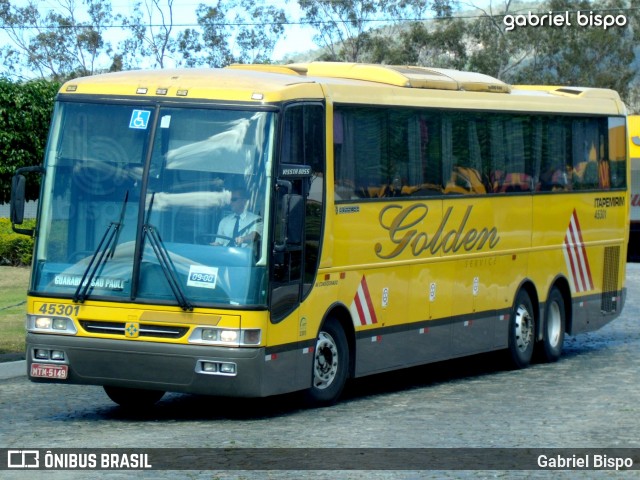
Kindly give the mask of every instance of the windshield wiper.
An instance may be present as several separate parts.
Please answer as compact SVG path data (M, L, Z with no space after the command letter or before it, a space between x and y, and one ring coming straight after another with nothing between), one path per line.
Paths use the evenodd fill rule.
M185 311L192 311L193 307L180 286L177 276L177 271L168 251L165 246L156 228L149 223L150 216L153 204L155 193L153 193L151 199L146 221L143 227L143 235L142 242L143 246L146 238L149 237L149 242L158 260L160 266L170 287L172 292L181 308Z
M113 257L123 223L128 200L129 192L127 189L123 202L120 215L118 222L111 222L105 231L96 249L93 254L89 263L74 294L73 299L74 303L83 303L86 299L93 280L99 269L105 264L108 259Z

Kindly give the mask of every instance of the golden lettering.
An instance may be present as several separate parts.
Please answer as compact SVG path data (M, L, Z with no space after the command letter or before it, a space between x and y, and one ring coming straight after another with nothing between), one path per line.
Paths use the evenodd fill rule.
M428 215L429 207L424 204L413 204L403 208L399 205L390 205L382 209L379 216L380 227L388 231L389 240L393 246L390 251L385 252L385 245L378 243L373 247L378 258L387 259L395 258L409 248L413 256L419 256L428 251L430 254L434 255L441 251L445 253L455 253L461 250L468 251L475 250L479 251L486 247L493 250L499 242L500 238L496 227L489 228L485 227L479 231L475 228L467 229L466 227L474 207L469 205L459 225L450 225L450 218L454 207L449 207L444 213L441 221L438 227L431 237L428 232L420 231L418 227Z

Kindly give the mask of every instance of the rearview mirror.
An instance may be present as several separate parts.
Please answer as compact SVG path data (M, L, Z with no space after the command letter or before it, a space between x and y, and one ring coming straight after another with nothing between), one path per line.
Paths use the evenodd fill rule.
M10 208L10 218L12 225L18 224L22 224L24 219L25 199L26 179L23 175L15 174L12 180Z
M26 179L23 173L35 172L42 174L44 173L44 168L39 166L32 166L17 169L12 179L11 195L10 202L10 218L13 231L17 233L33 236L34 230L17 228L16 225L22 224L24 220L24 215L26 196Z

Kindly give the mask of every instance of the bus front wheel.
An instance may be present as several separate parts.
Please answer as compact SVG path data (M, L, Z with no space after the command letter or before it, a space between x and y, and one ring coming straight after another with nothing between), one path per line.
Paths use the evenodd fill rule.
M311 388L306 391L306 398L309 403L316 406L329 405L335 403L342 392L348 376L349 358L349 351L345 332L337 320L333 319L328 319L319 332L314 352L312 379Z
M508 350L512 365L516 368L526 368L530 363L532 358L535 340L535 321L533 305L529 296L525 290L521 290L516 297L509 323L509 329Z
M122 407L129 409L137 409L147 407L156 403L161 399L165 392L161 391L119 387L109 386L104 386L103 388L110 399Z

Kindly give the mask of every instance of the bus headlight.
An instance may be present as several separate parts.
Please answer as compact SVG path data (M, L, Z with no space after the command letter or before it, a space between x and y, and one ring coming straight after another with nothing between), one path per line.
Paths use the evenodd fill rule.
M229 329L214 327L196 327L193 331L189 338L189 343L196 344L203 344L227 346L256 346L260 345L261 339L261 329Z
M28 332L41 333L46 333L68 335L74 335L78 332L72 319L67 317L56 317L37 315L30 315L28 314L26 318L26 329Z
M70 319L62 318L53 318L52 321L52 329L55 330L66 330L68 327L68 320Z
M238 342L238 331L236 330L222 330L220 333L220 341L224 343L234 343Z
M48 317L39 317L35 319L35 327L36 329L45 330L51 329L52 325L52 319Z

